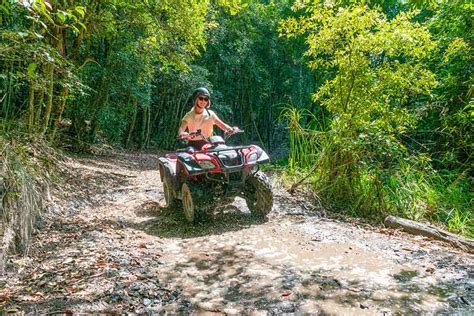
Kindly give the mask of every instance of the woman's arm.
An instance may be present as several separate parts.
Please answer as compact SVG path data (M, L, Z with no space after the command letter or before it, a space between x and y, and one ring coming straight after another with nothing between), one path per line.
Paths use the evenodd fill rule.
M232 127L225 123L219 118L218 117L213 111L212 114L214 117L215 123L219 128L225 132L227 132L233 129Z
M187 122L186 120L182 120L181 124L178 130L178 136L182 135L185 131L187 127Z

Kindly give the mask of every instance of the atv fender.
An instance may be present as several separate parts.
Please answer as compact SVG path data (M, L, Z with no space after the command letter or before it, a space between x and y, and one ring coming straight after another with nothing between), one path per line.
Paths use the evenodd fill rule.
M256 145L254 145L257 151L257 162L260 163L267 163L271 160L270 159L267 153L260 147Z
M177 158L183 165L187 170L189 174L203 173L205 170L200 167L200 166L195 160L192 155L188 154L189 153L179 152L181 153L177 153Z
M159 166L160 178L163 183L165 176L169 179L172 184L175 191L179 190L179 187L176 175L176 164L171 163L170 161L163 157L159 157Z

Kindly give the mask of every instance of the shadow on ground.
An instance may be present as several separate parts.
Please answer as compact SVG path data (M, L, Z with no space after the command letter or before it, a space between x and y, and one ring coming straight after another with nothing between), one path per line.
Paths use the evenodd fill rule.
M290 264L283 266L272 264L271 260L264 260L258 257L253 250L239 248L234 245L214 246L202 244L206 248L185 260L168 267L165 273L167 279L177 287L185 290L182 299L186 301L187 311L224 311L229 308L240 308L239 312L248 313L254 310L264 310L273 315L285 313L307 313L332 314L365 312L389 315L398 313L407 314L418 314L426 312L427 293L440 307L436 313L455 312L464 312L470 309L473 291L467 281L461 285L458 280L448 280L427 287L420 287L418 271L403 271L393 275L394 283L390 288L375 286L364 281L356 281L339 280L328 271L319 270L307 271ZM168 238L172 237L187 240L197 237L215 235L263 224L264 221L253 218L248 214L231 205L214 214L203 213L194 225L186 223L181 210L161 207L158 203L146 202L134 211L136 215L148 219L139 223L126 223L130 227L141 230L151 235ZM459 268L469 271L469 266ZM176 311L183 311L180 307L176 306Z
M142 217L152 217L144 221L137 223L131 222L123 223L129 227L141 230L148 234L166 238L192 238L210 235L217 235L231 231L235 231L264 223L266 219L257 218L253 216L248 212L243 212L237 207L233 205L228 205L223 207L218 211L200 211L196 215L194 223L188 223L185 218L182 209L179 207L168 208L162 207L156 202L145 202L134 211L137 216Z
M167 268L166 279L178 287L185 289L184 298L190 299L191 305L189 311L225 311L230 309L238 313L248 314L256 310L265 311L271 315L280 315L286 313L308 314L315 313L323 315L336 314L351 314L365 311L371 314L387 315L396 314L422 314L426 312L425 291L411 284L411 279L403 281L403 286L396 286L388 289L383 285L375 286L364 281L349 281L333 277L330 271L320 270L309 271L300 269L290 264L282 266L272 264L271 260L259 259L252 250L227 245L223 246L217 245L214 249L196 253L187 259ZM450 307L439 309L436 313L447 312L466 311L467 305L458 305L450 303ZM433 293L439 300L446 301L446 297L440 293ZM395 275L394 279L401 280L403 276ZM383 298L377 293L381 291L386 293Z

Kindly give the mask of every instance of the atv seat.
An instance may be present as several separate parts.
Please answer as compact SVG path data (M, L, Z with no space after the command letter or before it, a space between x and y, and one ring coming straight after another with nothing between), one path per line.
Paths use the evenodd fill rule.
M209 138L209 142L214 145L225 144L225 143L224 139L220 136L219 136L215 135L217 136L212 136Z
M191 146L187 146L189 147L178 149L177 148L176 152L184 152L193 153L195 152L195 148Z

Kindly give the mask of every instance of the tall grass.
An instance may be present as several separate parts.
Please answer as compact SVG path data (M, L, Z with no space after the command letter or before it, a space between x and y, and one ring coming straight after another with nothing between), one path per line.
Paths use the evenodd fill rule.
M432 168L428 157L422 155L414 156L406 153L385 157L386 153L383 146L378 147L365 143L358 143L349 137L345 138L340 135L334 135L334 131L313 131L300 124L307 114L297 110L287 110L284 115L288 122L291 152L289 162L289 173L295 175L301 170L305 171L312 166L316 166L309 180L313 189L323 198L328 208L347 211L352 215L381 220L387 215L392 214L419 221L427 220L441 224L450 231L474 238L474 230L472 178L467 171L450 171L438 172ZM378 151L382 152L379 156Z
M441 174L432 169L422 171L413 169L409 166L406 166L398 172L387 177L385 185L385 203L389 209L389 213L393 213L416 220L429 220L435 222L442 223L449 231L474 238L474 222L473 211L474 193L469 188L469 178L466 173L452 171Z
M288 121L288 126L290 145L290 153L288 161L288 165L291 171L294 172L299 169L306 169L311 167L317 159L317 147L316 136L313 131L303 128L300 123L301 119L306 115L313 116L309 111L301 110L287 106L282 112L280 119Z

